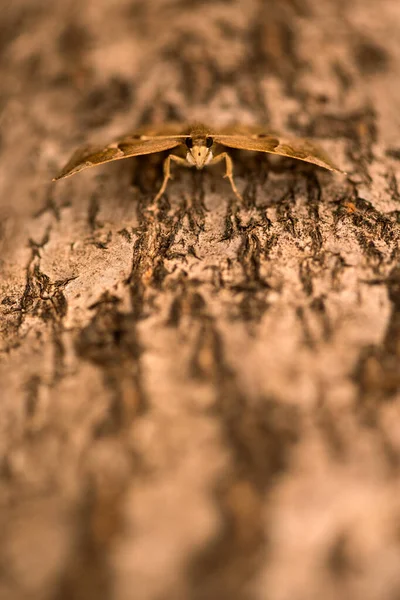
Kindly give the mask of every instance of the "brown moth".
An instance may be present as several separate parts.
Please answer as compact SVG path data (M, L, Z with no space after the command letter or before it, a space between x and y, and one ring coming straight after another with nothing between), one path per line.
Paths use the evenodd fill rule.
M318 146L306 139L284 139L279 136L264 132L261 127L233 126L219 129L215 129L199 124L185 126L172 124L158 127L147 127L132 134L128 134L105 146L85 146L76 150L66 165L54 180L65 178L93 166L125 158L161 152L177 148L178 154L169 154L164 163L164 177L161 187L153 201L157 201L165 191L169 179L171 178L171 160L183 166L202 169L206 166L225 161L225 177L229 179L233 191L237 197L242 199L233 179L233 162L227 151L221 151L224 147L252 151L268 153L289 157L308 162L332 171L343 173Z

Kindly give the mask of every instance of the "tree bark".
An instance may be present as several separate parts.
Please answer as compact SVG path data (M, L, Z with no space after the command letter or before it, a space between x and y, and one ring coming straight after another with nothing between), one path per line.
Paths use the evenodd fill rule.
M248 600L395 600L400 594L399 477L400 441L400 203L399 184L400 136L400 10L398 0L306 0L263 1L97 0L70 1L14 0L0 14L1 129L0 196L1 431L0 600ZM51 180L77 144L109 140L142 124L175 121L260 123L272 130L317 140L348 175L338 176L298 161L233 151L235 182L245 198L241 204L217 167L198 172L174 167L174 179L155 208L151 203L163 177L159 155L109 164L53 184Z

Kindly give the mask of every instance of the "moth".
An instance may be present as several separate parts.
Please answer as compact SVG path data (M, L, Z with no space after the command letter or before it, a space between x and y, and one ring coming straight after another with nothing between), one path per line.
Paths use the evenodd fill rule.
M145 127L132 134L128 134L105 146L85 146L77 149L60 173L55 177L54 181L68 177L90 167L117 160L176 149L175 153L170 153L163 162L163 183L154 199L155 203L164 193L171 175L171 162L187 167L194 167L199 169L225 161L225 173L224 177L228 179L236 196L242 199L233 178L233 160L225 148L229 148L268 153L289 157L316 165L335 172L343 173L317 145L306 139L284 139L279 136L266 132L262 128L253 126L234 126L216 129L201 124L187 125L171 124L158 127Z

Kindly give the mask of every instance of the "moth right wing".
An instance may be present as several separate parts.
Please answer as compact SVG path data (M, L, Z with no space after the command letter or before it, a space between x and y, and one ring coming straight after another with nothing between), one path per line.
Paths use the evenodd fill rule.
M260 127L254 126L242 126L241 125L226 128L221 132L211 134L215 142L228 147L239 149L263 152L284 156L311 163L332 171L343 173L333 162L324 150L312 141L307 139L298 138L286 139L278 135L267 133L263 133Z
M174 148L184 143L185 135L159 135L153 136L147 132L147 134L136 134L125 136L106 146L101 146L87 145L77 149L73 154L65 166L61 171L53 180L57 180L68 177L81 171L87 168L113 161L136 156L160 152Z

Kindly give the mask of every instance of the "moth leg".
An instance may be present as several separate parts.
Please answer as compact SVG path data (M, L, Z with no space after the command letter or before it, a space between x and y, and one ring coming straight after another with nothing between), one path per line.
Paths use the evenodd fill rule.
M221 161L221 160L225 160L226 170L224 177L229 179L232 189L238 199L242 201L243 199L237 188L233 179L233 162L230 156L227 152L223 152L212 159L209 164L215 164Z
M169 179L173 179L170 170L170 166L171 160L179 164L184 166L188 166L187 159L171 154L165 159L163 166L164 179L160 189L152 202L157 202L161 197L164 193Z

